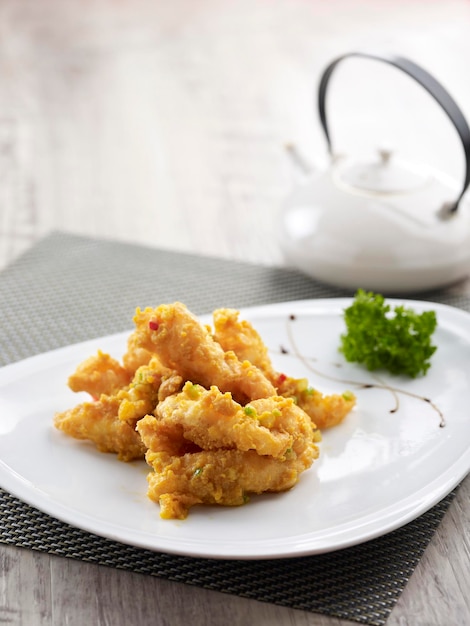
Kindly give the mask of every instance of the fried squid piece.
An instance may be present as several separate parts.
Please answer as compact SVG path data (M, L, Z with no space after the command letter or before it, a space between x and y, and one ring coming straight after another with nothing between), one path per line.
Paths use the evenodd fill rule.
M118 361L114 359L108 354L98 351L97 354L88 358L79 365L76 370L68 379L68 384L71 390L75 392L85 391L95 398L99 398L102 394L111 395L124 386L128 385L131 379L131 375L122 367Z
M133 331L128 338L127 343L127 349L122 358L124 368L130 375L131 378L138 368L149 363L152 358L156 358L152 352L141 347L138 345L139 338L137 333Z
M300 419L298 415L291 421L289 429L281 428L282 413L288 411L299 412L291 400L275 397L265 400L255 400L244 408L234 401L230 393L222 393L214 386L207 390L200 386L187 382L181 393L170 397L158 405L156 413L160 420L160 425L173 426L181 430L184 437L204 449L237 448L243 451L254 450L261 455L269 455L275 458L284 456L287 450L293 446L294 438L299 428ZM312 436L311 430L303 435Z
M247 360L261 370L270 381L274 384L278 377L278 373L274 370L268 353L268 349L258 333L249 321L239 319L240 312L234 309L220 308L213 311L214 332L213 337L220 344L224 351L233 351L237 356L239 360Z
M348 391L341 394L324 394L310 386L307 379L296 379L281 375L278 391L282 396L295 398L297 403L311 418L320 430L330 428L341 423L355 406L356 402L356 397L352 392Z
M240 505L245 503L249 493L259 494L268 491L282 491L295 485L301 473L308 468L318 456L317 438L311 420L292 400L277 396L255 400L244 408L234 402L229 393L221 393L215 386L208 390L188 382L180 394L168 398L157 407L156 416L148 415L139 421L136 427L148 449L145 458L154 471L150 473L148 494L151 499L160 503L162 518L185 518L190 507L196 504Z
M213 312L214 326L214 337L224 350L233 350L239 359L246 359L261 370L276 389L279 395L294 398L297 403L311 418L320 430L332 427L342 422L355 405L356 399L353 393L324 395L310 387L307 379L295 379L275 370L268 355L268 350L258 333L248 321L239 319L239 311L231 309L218 309Z
M130 385L120 390L116 395L120 403L118 414L119 419L126 421L135 426L136 421L144 416L148 413L152 413L159 401L163 399L167 396L181 390L183 383L181 377L171 370L162 366L157 357L153 357L147 365L142 365L137 369Z
M124 461L143 457L145 450L139 435L135 429L137 421L148 413L152 413L161 399L181 389L183 380L173 372L163 367L157 358L152 358L149 363L138 368L130 384L120 389L113 395L102 394L97 402L79 404L75 408L55 416L55 426L67 434L78 439L87 439L94 442L99 451L117 453L119 459Z
M242 404L254 399L276 395L275 388L258 368L246 360L240 361L233 351L224 352L222 348L212 337L210 333L182 303L177 302L171 305L161 305L155 309L149 308L143 310L137 309L135 317L137 344L144 349L154 351L164 366L177 371L185 381L189 380L208 388L213 385L218 387L222 392L230 392L236 401Z
M134 427L118 418L120 402L116 397L102 395L99 401L83 403L67 411L55 414L54 425L61 431L77 439L88 440L92 441L101 452L110 452L117 453L118 458L123 461L128 461L139 458L143 458L146 449Z
M291 452L289 457L282 461L268 456L262 456L253 451L227 450L223 449L188 453L181 456L171 456L164 452L154 452L150 450L146 453L147 463L155 470L148 475L148 497L161 505L160 517L167 519L171 518L184 519L187 515L190 507L196 504L213 504L229 506L236 506L246 504L250 494L260 494L264 492L277 492L289 489L297 483L301 473L309 467L318 455L316 447L310 446L300 458ZM141 433L145 442L145 434Z

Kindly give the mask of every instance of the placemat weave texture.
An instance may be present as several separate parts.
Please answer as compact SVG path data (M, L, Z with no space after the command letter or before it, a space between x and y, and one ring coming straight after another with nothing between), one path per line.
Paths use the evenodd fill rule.
M88 339L130 329L135 306L155 306L160 303L181 300L198 315L222 306L235 308L299 299L353 295L319 283L293 270L259 266L53 232L0 274L0 366L49 350ZM69 526L48 516L0 490L0 542L169 579L223 592L372 625L384 624L454 496L455 491L421 517L406 526L383 537L355 547L328 554L292 559L251 561L209 560L156 553L107 540ZM444 303L470 310L470 300L449 290L418 295L424 299Z

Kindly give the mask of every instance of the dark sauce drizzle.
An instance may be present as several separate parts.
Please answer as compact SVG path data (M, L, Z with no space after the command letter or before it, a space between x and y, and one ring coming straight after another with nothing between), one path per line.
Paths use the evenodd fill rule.
M428 403L439 416L439 425L442 429L446 424L444 416L442 412L439 408L430 398L405 390L392 386L380 380L378 376L372 375L379 382L375 383L362 383L328 375L313 367L312 362L318 359L307 357L301 353L297 345L293 334L291 324L288 322L297 320L296 315L292 314L288 316L286 327L288 336L294 354L305 366L309 370L316 375L343 384L354 386L359 389L383 389L391 392L395 400L395 406L390 411L390 413L396 413L399 409L399 394L405 395L422 401ZM281 345L281 354L289 354L291 353ZM342 363L334 363L334 367L342 367Z

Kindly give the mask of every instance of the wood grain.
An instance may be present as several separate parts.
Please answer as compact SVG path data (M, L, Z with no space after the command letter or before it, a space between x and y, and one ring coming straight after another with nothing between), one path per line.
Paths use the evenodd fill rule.
M282 264L277 227L280 207L298 174L284 147L292 141L310 165L318 167L326 163L326 147L314 108L315 85L322 69L336 54L365 47L391 50L410 57L436 74L470 118L470 84L468 77L470 6L466 0L397 2L390 0L335 0L328 2L297 0L174 0L0 0L0 268L5 266L46 233L54 229L267 264ZM29 625L130 624L257 624L345 626L346 622L147 577L1 545L0 622ZM462 149L445 116L417 87L388 68L378 68L372 63L350 63L338 69L329 100L335 143L344 152L375 150L383 141L390 141L407 157L426 161L458 179L463 173ZM388 621L391 626L463 625L470 623L469 563L470 482L467 478Z

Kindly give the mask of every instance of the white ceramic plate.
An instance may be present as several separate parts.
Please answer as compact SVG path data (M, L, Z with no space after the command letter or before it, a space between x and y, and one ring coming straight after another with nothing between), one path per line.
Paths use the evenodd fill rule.
M339 337L344 328L342 313L350 299L328 299L285 303L243 310L243 315L253 322L270 349L275 368L296 377L307 376L314 386L325 393L337 393L349 388L356 392L359 405L341 426L324 432L320 460L301 476L299 484L287 493L256 496L245 507L194 507L185 521L160 520L158 506L146 498L146 467L145 462L121 463L113 455L99 453L88 443L76 441L53 429L53 414L86 399L67 390L66 379L79 362L100 348L119 358L124 352L128 333L106 337L36 356L0 369L0 485L19 498L57 518L88 531L128 544L159 551L200 557L245 559L290 557L326 552L357 544L392 531L419 516L448 494L470 471L470 316L464 311L432 303L405 301L418 311L434 308L439 318L435 339L438 348L427 376L414 380L383 375L379 380L394 387L395 391L383 387L359 388L343 380L380 384L377 379L361 367L345 363L338 351ZM440 411L446 424L440 428Z

